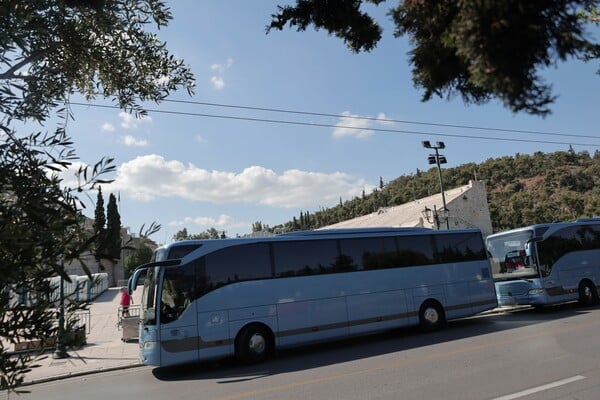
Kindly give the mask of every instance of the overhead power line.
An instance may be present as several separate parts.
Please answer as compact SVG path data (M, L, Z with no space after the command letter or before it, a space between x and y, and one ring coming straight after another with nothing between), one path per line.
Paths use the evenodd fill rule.
M401 120L385 118L350 115L335 114L315 112L292 110L236 105L215 103L193 101L179 100L171 100L167 99L165 102L227 108L270 112L302 115L319 116L338 118L342 118L382 122L399 123L430 126L456 128L462 129L494 131L512 133L520 133L555 136L585 138L600 139L598 136L567 133L542 131L520 130L514 129L486 127L465 125L449 124L417 121Z
M360 131L370 130L370 131L394 134L460 138L463 139L471 139L495 141L505 141L527 143L587 146L594 147L600 147L600 144L592 143L583 143L541 140L518 138L510 138L494 136L484 136L407 130L371 127L359 127L347 125L297 121L227 115L210 114L193 112L188 112L143 108L148 112L172 115L209 118L266 123L288 125L345 129ZM563 134L547 132L540 132L513 130L504 130L496 128L490 128L489 130L501 131L513 133L520 133L541 134L561 136L570 136L582 138L589 138L600 139L600 138L593 136ZM74 102L70 102L71 105L91 107L120 110L120 106ZM329 114L301 112L292 112L292 113L333 117L340 118L351 118L350 116ZM392 120L364 117L353 117L357 119L363 119L384 122L403 122L398 120ZM459 128L462 126L430 123L423 123L411 122L417 124L447 127ZM485 130L488 128L478 127L471 127L468 129L474 129ZM239 108L245 108L242 106L235 106ZM262 111L267 111L270 109L262 109ZM253 109L260 110L258 107ZM281 109L280 112L286 112Z

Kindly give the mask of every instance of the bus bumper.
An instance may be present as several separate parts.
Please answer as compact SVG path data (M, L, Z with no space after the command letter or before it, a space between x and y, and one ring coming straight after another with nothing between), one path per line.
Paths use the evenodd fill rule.
M160 343L155 341L147 341L139 343L140 349L140 360L146 365L160 366Z
M503 282L501 283L496 283L496 289L498 304L500 306L533 305L534 306L548 304L548 300L544 290L527 282Z
M535 295L529 295L527 296L522 296L518 297L512 296L498 296L498 306L506 306L529 305L543 305L547 304L543 296Z

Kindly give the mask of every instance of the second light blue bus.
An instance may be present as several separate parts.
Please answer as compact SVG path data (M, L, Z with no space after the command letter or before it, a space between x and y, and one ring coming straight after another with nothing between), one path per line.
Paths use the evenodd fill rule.
M163 366L233 356L246 363L262 361L277 349L342 338L417 324L426 330L437 329L450 319L470 316L497 307L496 295L483 238L479 230L436 231L423 228L373 228L359 229L325 230L293 233L264 238L180 241L157 249L152 263L138 267L129 282L130 293L136 286L138 279L146 274L142 298L139 342L142 362L150 365Z
M592 305L598 303L598 291L600 287L600 218L588 218L571 222L539 224L510 230L491 235L486 238L486 245L490 253L494 277L499 304L503 306L522 305L531 305L539 308L548 305L577 300L584 305Z

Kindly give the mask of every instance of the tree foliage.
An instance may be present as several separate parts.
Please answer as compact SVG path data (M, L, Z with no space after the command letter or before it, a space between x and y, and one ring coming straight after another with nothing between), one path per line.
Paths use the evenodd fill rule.
M210 228L203 232L196 234L189 234L185 227L179 231L172 237L173 241L191 240L200 239L223 239L227 237L224 231L220 232L213 227Z
M49 299L53 289L49 284L48 278L59 275L69 281L62 264L80 258L82 254L93 250L94 237L85 234L81 210L85 205L78 196L110 181L104 175L114 171L113 159L105 157L95 164L77 168L78 183L72 189L66 188L59 174L66 172L78 160L71 140L66 133L67 121L73 117L69 104L70 96L78 92L89 100L98 96L114 99L122 109L143 114L142 101L161 101L173 90L183 88L192 93L194 81L189 68L170 54L154 32L168 23L172 16L162 1L152 0L30 0L14 1L0 0L0 140L0 307L0 390L15 390L23 381L25 375L34 365L35 355L27 354L11 357L7 346L25 340L50 338L55 334L54 305ZM43 132L25 133L32 126L44 126L52 116L60 118L56 128Z
M467 103L481 104L497 98L512 111L544 116L550 113L550 106L556 98L551 87L540 74L540 70L572 57L588 59L600 57L600 44L586 29L590 24L598 23L597 8L600 3L596 0L552 1L497 0L493 1L438 1L404 0L387 12L395 25L395 37L408 36L412 47L409 56L415 86L423 90L423 100L427 102L432 96L447 97L458 95ZM380 4L386 0L347 0L334 2L326 0L297 0L295 6L279 6L266 30L282 30L287 24L302 31L311 25L317 29L324 29L343 40L353 52L372 51L381 38L381 25L361 9L362 3Z
M106 219L106 215L104 205L104 199L102 193L101 187L99 187L97 197L95 210L94 217L93 227L96 238L93 251L96 262L100 265L100 261L105 253L105 241Z
M121 238L121 220L115 195L111 193L109 196L109 200L107 206L107 215L106 238L106 255L109 260L118 260L121 256L122 241Z
M143 264L150 262L153 254L153 248L149 244L144 241L139 241L134 247L133 251L126 257L125 264L125 269L128 277L130 276L137 267Z
M13 345L20 342L34 340L45 340L55 336L54 305L50 296L53 291L48 278L59 275L68 281L63 265L77 259L89 274L85 263L80 257L83 252L91 247L93 240L83 229L83 217L79 211L78 200L70 190L61 188L61 179L55 174L50 173L58 167L54 163L56 156L50 157L43 149L64 147L68 142L67 136L33 134L25 138L18 139L8 133L0 143L0 288L0 390L14 389L23 382L24 374L29 371L35 355L25 354L11 358L6 344Z
M124 248L131 250L128 254L125 260L125 267L126 277L131 275L136 268L141 265L150 262L154 251L157 247L157 244L152 240L149 237L160 230L161 225L154 223L147 227L147 228L143 225L140 229L137 237L131 236L129 240L125 245Z
M193 79L190 70L178 59L169 54L164 43L159 40L155 34L146 30L153 24L158 28L166 26L172 15L162 2L153 0L139 1L117 0L27 0L23 1L3 1L0 10L2 46L0 51L0 78L3 95L0 102L0 112L22 120L27 118L44 119L52 108L66 100L70 94L76 91L91 99L97 96L114 97L122 108L143 112L137 102L144 101L161 101L171 91L183 86L190 92L193 88Z

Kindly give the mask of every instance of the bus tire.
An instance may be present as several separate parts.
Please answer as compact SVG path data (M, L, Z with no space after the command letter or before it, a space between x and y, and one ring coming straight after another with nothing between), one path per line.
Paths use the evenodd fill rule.
M419 325L422 330L428 332L434 331L439 329L444 326L446 321L444 312L443 308L440 303L434 300L426 300L421 306L419 312Z
M236 355L239 361L245 364L252 364L261 362L267 359L271 352L273 347L273 337L268 328L260 324L251 324L244 327L237 336L235 345Z
M583 306L590 306L596 304L598 301L598 295L596 291L595 287L589 280L585 280L579 283L579 303Z

